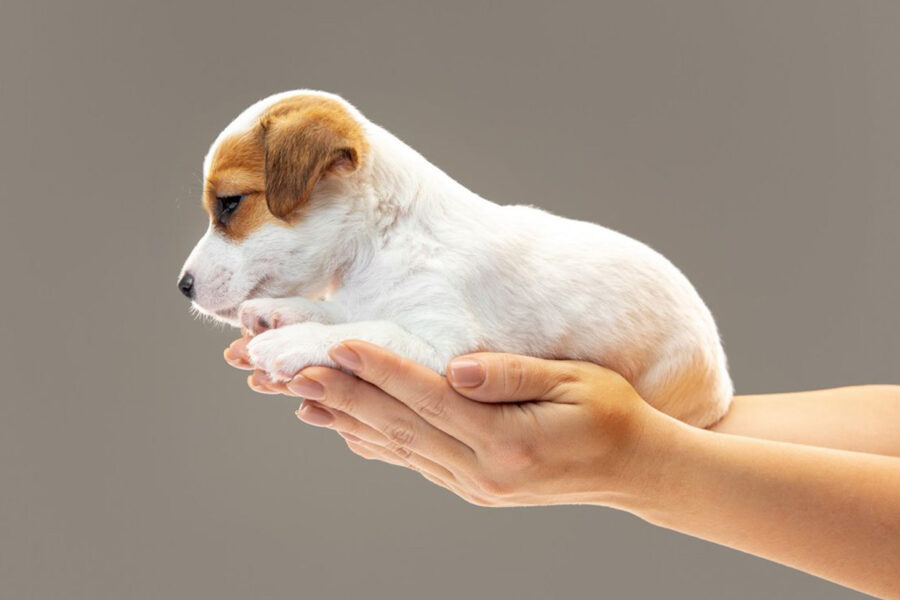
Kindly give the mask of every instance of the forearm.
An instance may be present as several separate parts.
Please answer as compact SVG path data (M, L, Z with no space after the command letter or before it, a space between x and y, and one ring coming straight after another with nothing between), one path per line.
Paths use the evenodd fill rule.
M749 437L900 457L900 436L897 432L897 425L900 421L900 386L888 385L868 385L802 392L741 396L736 397L728 414L709 430Z
M642 457L632 461L632 472L639 473L632 497L619 505L652 523L767 558L865 592L891 598L900 598L900 459L888 457L760 440L704 431L671 422L643 435Z
M456 361L445 380L430 369L357 339L331 349L331 359L356 375L313 366L294 378L287 389L333 412L308 423L336 427L360 455L409 466L473 503L490 506L578 503L592 503L625 509L655 524L762 556L864 591L900 600L900 458L743 437L720 432L742 423L744 434L772 435L771 427L786 417L753 420L739 398L730 421L724 421L716 432L690 427L651 408L619 374L588 363L543 360L530 357L478 353ZM878 424L883 448L896 420L891 403L880 413L866 403L867 423ZM841 410L831 424L858 427L845 390L832 397ZM812 422L804 394L786 396L798 421ZM807 436L828 428L813 421ZM473 386L471 374L478 371L480 384ZM858 398L866 401L871 389Z

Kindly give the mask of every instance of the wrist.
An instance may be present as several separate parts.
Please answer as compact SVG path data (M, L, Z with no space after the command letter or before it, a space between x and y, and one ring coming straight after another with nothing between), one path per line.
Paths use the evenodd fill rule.
M612 479L597 487L599 491L595 499L595 503L627 511L651 522L666 507L696 456L702 441L700 437L707 432L687 425L648 406L646 415L628 448L624 448L621 463Z

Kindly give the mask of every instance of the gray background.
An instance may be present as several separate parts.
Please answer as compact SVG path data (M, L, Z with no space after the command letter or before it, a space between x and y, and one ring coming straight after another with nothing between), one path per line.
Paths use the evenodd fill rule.
M900 210L900 5L893 2L606 2L592 7L515 3L235 2L3 2L0 6L0 167L3 342L0 346L0 597L13 599L272 598L852 598L852 592L766 561L650 526L629 515L592 507L493 510L471 507L408 472L358 459L332 433L298 423L293 399L254 395L220 357L233 333L194 322L175 286L176 271L206 225L199 204L201 158L216 133L247 104L274 91L308 86L339 92L469 187L500 203L529 203L619 229L660 249L689 275L718 317L739 391L766 392L898 380L900 264L895 236Z

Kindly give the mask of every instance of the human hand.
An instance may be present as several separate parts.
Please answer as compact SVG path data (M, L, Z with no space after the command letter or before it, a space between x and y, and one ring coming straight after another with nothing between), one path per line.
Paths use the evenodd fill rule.
M296 416L307 423L332 428L343 436L351 450L361 456L408 467L472 503L489 506L588 503L619 505L624 498L644 494L646 463L655 459L653 452L646 452L640 441L649 429L664 430L675 421L650 407L620 375L596 365L575 361L552 361L514 355L481 353L458 357L449 363L447 378L384 349L362 341L347 341L331 349L331 359L355 375L324 367L308 367L287 383L270 381L262 371L254 371L248 383L257 392L286 394L306 398ZM226 349L226 361L239 368L253 369L246 352L247 338L240 339Z
M332 359L357 376L329 368L308 367L286 384L268 382L259 371L251 376L251 386L260 392L298 395L306 398L297 414L305 422L338 430L357 455L406 466L473 503L488 506L587 503L611 506L632 512L648 522L762 556L880 597L900 598L897 574L900 542L897 508L900 497L900 464L896 458L757 439L702 430L682 424L645 404L626 381L612 372L588 363L544 360L501 354L475 354L454 359L448 366L448 378L371 344L348 340L331 349ZM253 368L245 356L246 340L238 340L225 354L230 363L241 368Z

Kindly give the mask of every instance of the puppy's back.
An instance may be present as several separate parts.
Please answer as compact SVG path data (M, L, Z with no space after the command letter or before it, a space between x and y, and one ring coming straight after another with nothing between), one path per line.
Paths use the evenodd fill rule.
M595 224L562 218L528 206L503 206L503 226L494 229L491 249L482 266L492 271L490 277L479 277L480 285L470 293L475 306L486 312L479 320L489 326L483 337L496 350L553 358L585 360L606 366L622 374L652 406L693 425L709 426L727 411L733 391L725 356L713 317L692 284L667 258L637 240Z

